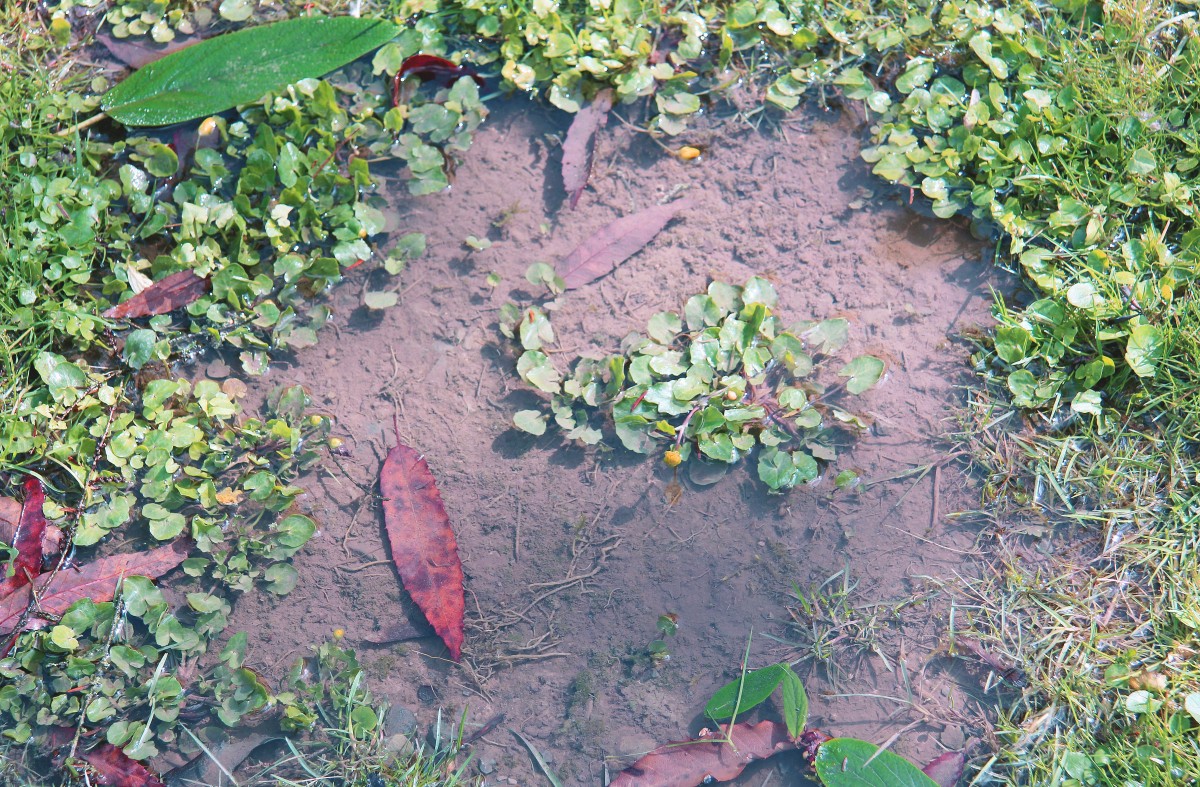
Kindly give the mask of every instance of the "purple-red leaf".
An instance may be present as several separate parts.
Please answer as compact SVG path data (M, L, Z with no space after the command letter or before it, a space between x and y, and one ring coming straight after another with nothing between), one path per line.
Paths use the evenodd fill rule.
M568 129L562 150L562 175L564 186L569 196L569 207L574 209L589 180L592 167L595 138L598 131L605 123L613 102L613 90L603 89L597 93L590 104L579 111Z
M741 723L733 725L730 731L731 747L725 736L725 727L697 740L669 743L644 756L617 776L609 787L695 787L709 780L726 781L735 778L752 762L769 757L779 752L797 749L798 745L788 734L787 726L781 722L764 721L757 724Z
M11 544L18 554L12 562L12 574L0 580L0 600L29 583L30 579L41 572L43 556L42 540L46 529L46 521L43 511L45 497L42 485L36 477L27 476L24 482L25 498Z
M681 211L691 206L691 200L686 198L666 204L654 206L632 215L623 217L607 225L582 243L556 266L556 272L564 281L566 289L577 288L611 272L615 267L642 249Z
M143 764L128 757L120 748L106 742L91 750L78 752L77 757L87 763L94 771L89 782L98 785L110 785L114 787L165 787L164 783Z
M446 645L453 660L459 659L464 638L463 630L465 606L462 566L458 555L456 539L434 478L422 455L398 441L384 460L380 481L385 524L393 560L404 587Z
M966 761L965 754L961 751L952 751L943 754L928 763L922 770L928 776L941 787L957 787L964 773Z
M47 572L36 579L32 585L26 585L0 600L0 635L11 633L31 603L31 591L36 588L39 603L38 610L49 615L62 615L74 602L87 597L98 603L111 601L119 583L124 577L143 576L154 579L176 567L186 558L191 544L183 539L149 551L112 555L76 568L65 568L54 574ZM39 619L27 621L27 626L38 623Z
M102 313L105 317L118 319L151 316L165 313L188 305L207 293L210 285L209 280L198 276L189 269L170 274L127 300L110 308Z

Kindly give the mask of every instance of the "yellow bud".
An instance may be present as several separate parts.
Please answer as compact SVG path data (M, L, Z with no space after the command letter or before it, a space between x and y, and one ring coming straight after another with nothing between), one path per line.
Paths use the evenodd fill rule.
M202 136L207 136L215 132L217 128L216 118L212 117L208 117L199 125L198 134Z
M695 147L689 146L682 146L677 152L678 158L685 161L689 161L697 158L701 156L701 150Z
M309 425L314 427L322 425L323 420L322 416L315 415L310 415L308 419Z
M682 456L679 450L670 449L664 453L663 462L670 467L676 467L680 465L682 461Z
M335 640L339 640L345 637L345 630L342 628L336 628L333 632L333 636Z
M335 450L342 446L344 442L341 438L333 437L329 441L329 447Z
M358 236L361 240L362 239L366 238L368 234L366 229L362 227L359 231Z
M726 391L725 397L728 401L732 402L737 401L740 397L737 391L733 390Z

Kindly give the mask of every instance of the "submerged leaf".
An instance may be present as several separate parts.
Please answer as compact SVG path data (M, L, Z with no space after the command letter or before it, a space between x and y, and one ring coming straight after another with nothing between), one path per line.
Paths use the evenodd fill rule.
M185 270L168 275L127 300L108 309L102 313L104 317L116 319L136 318L161 314L186 306L206 294L210 285L209 279L200 277L190 270Z
M922 768L922 772L929 777L940 787L956 787L961 780L965 770L966 758L962 751L949 751L937 757Z
M716 781L725 781L737 777L751 762L769 757L777 753L798 748L798 744L788 734L786 726L781 722L764 721L757 724L742 723L733 725L729 732L733 746L725 739L724 730L696 740L672 743L661 746L645 756L621 773L610 783L610 787L691 787Z
M86 598L98 603L111 601L118 585L125 577L142 576L154 579L176 567L186 558L190 542L181 540L164 546L144 552L117 554L90 562L77 569L43 574L32 585L28 585L0 600L0 635L11 632L31 602L31 589L36 589L39 611L50 616L63 614L76 601ZM41 623L41 619L31 620L27 623L31 628Z
M562 175L564 186L569 196L569 207L574 209L589 180L592 166L595 138L598 131L604 124L613 105L613 90L605 89L598 92L590 104L577 113L567 132L562 151Z
M398 35L399 28L387 21L346 17L303 17L235 31L173 53L144 67L105 93L100 107L117 122L133 126L156 126L177 123L213 114L256 99L302 79L319 77L373 50Z
M24 480L25 499L20 511L12 543L17 555L11 566L11 574L0 577L0 598L4 598L21 587L27 585L32 577L36 577L41 571L43 556L42 540L46 529L46 521L43 511L45 496L41 482L35 477L29 476Z
M878 747L866 741L850 738L834 738L823 743L817 751L814 767L823 784L827 787L937 787L937 783L906 759L889 751L879 751Z
M611 272L615 267L642 249L679 213L692 205L692 201L686 198L669 203L652 207L635 214L623 217L607 225L581 244L556 265L556 272L564 280L566 289L577 288Z
M455 537L433 475L423 457L410 447L398 442L387 454L381 473L380 486L383 499L384 518L393 560L404 587L446 645L455 661L459 659L464 636L463 632L465 605L462 568Z

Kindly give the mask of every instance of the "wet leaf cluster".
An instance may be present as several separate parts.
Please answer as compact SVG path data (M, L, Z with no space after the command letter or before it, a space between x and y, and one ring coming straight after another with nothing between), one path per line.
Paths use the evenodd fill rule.
M884 374L885 362L871 355L858 356L841 366L832 380L827 368L847 342L849 327L846 320L804 321L786 327L772 311L778 299L774 288L767 280L754 276L741 287L717 281L687 301L682 314L663 311L650 318L645 333L632 333L622 341L621 352L601 359L579 358L564 375L545 351L556 340L547 307L507 305L501 309L501 331L521 346L515 370L526 384L550 397L548 410L524 410L514 414L514 424L524 431L541 436L552 422L567 439L586 445L599 445L609 433L627 449L642 454L658 453L670 468L686 463L693 481L710 484L744 458L756 453L758 478L774 491L817 480L822 465L837 459L836 427L859 431L869 424L839 404L842 394L859 395L874 386ZM529 277L538 279L536 265Z
M309 398L299 387L274 392L266 418L238 419L240 408L215 382L161 379L150 382L137 400L121 398L131 393L102 383L92 391L70 388L82 420L93 427L79 437L78 450L92 449L98 459L74 511L52 502L45 508L49 519L73 536L80 556L111 548L112 536L153 543L187 536L196 546L182 568L193 580L176 604L145 577L124 577L117 600L99 603L87 598L73 604L52 626L20 635L11 653L0 661L0 710L6 737L18 744L37 739L58 725L73 728L83 719L135 760L153 757L161 746L180 745L178 721L214 718L222 725L235 726L245 714L263 708L272 696L252 671L226 657L208 674L189 676L177 666L200 658L227 625L232 593L259 587L282 596L294 587L298 576L288 560L315 533L314 521L293 509L298 489L289 481L324 454L329 420L308 414ZM62 451L62 443L18 446L18 451ZM225 650L238 647L236 636Z

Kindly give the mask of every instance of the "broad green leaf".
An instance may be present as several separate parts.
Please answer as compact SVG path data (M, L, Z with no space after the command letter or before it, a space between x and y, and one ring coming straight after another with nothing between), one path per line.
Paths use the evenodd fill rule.
M234 106L255 100L302 79L319 77L392 40L401 30L387 21L346 17L303 17L250 28L219 36L173 53L140 69L104 94L100 107L115 120L129 126L156 126L177 123L221 112Z
M877 746L868 742L851 738L834 738L820 745L814 765L824 787L937 787L937 783L923 773L916 765L889 751L879 752Z
M775 664L749 672L722 687L715 693L705 706L705 714L715 721L722 721L752 709L768 699L785 676L785 665ZM739 686L741 695L739 702Z
M784 672L782 683L784 714L789 733L793 739L798 738L804 730L807 719L809 707L807 695L802 682L788 664L781 664Z
M126 338L123 353L127 364L134 369L140 369L152 358L157 337L153 330L145 329L138 329L131 332Z
M850 394L859 395L872 387L881 379L885 366L882 360L873 356L863 355L852 360L839 371L839 376L849 378L846 383L846 389Z

